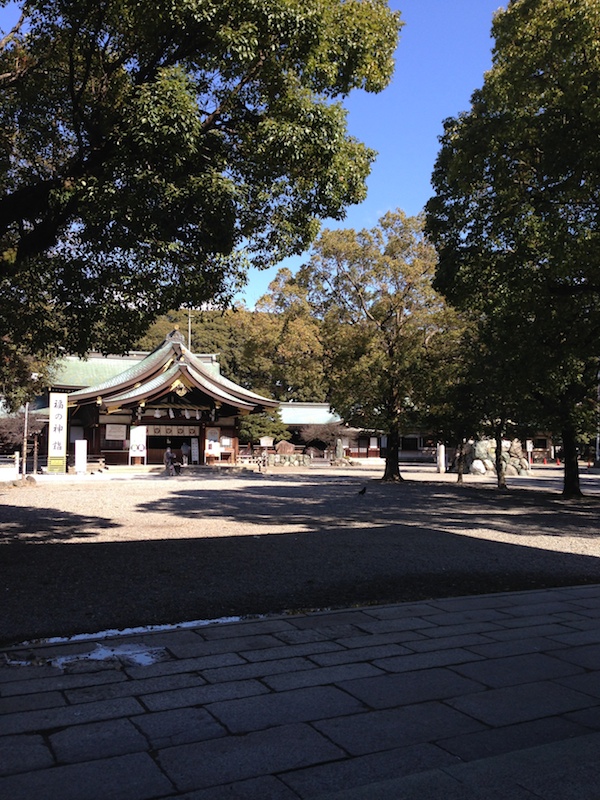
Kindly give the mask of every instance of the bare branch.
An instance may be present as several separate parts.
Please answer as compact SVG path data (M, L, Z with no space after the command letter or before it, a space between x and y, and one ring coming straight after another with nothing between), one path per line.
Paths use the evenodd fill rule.
M206 133L216 126L217 122L224 112L247 84L256 77L266 60L262 53L256 62L242 79L231 91L225 101L206 118L202 124L201 129L203 133Z
M23 10L19 19L15 26L0 40L0 52L5 50L13 39L14 39L19 32L24 22L26 14L24 10Z

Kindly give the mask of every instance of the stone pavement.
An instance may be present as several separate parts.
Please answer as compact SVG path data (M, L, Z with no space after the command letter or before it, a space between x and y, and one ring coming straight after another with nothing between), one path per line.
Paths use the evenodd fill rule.
M116 800L146 800L151 798L295 800L299 798L453 800L518 800L525 798L596 800L600 797L600 585L457 598L284 616L60 642L33 643L0 651L0 795L13 800Z

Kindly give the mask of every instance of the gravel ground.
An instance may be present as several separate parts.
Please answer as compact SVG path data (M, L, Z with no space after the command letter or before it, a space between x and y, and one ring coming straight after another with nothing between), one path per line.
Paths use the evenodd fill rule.
M489 479L472 479L460 487L453 476L439 476L430 468L406 469L407 481L396 485L380 483L381 470L355 468L232 474L213 471L170 478L152 474L137 477L108 473L76 477L45 477L29 487L0 484L0 590L1 594L0 643L12 643L32 638L219 617L415 600L426 598L600 582L600 475L586 479L591 495L579 501L562 501L558 471L541 472L536 479L515 480L509 493L498 493Z

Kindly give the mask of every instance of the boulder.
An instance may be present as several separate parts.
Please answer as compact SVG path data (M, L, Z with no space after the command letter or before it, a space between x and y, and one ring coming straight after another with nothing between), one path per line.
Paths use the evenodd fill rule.
M518 439L514 439L510 444L509 448L509 452L512 457L520 459L523 455L523 452L521 443Z
M471 474L477 474L482 475L486 474L486 468L484 462L480 459L475 459L471 465L470 470Z
M474 452L474 458L480 460L484 461L490 457L489 443L488 440L480 440L475 443Z

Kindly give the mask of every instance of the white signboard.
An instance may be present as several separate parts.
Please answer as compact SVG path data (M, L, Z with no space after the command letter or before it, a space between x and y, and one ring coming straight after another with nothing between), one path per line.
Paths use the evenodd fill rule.
M68 395L63 393L51 392L49 396L49 422L48 445L48 472L66 472L67 447L67 423Z
M196 437L191 440L191 464L199 464L199 441Z
M87 470L87 448L88 442L84 439L77 439L75 442L75 470L77 474L85 474Z
M130 464L132 458L142 458L146 461L147 451L146 439L147 431L147 427L144 425L140 425L136 426L132 426L130 430L130 435L129 456Z
M215 457L219 460L221 451L220 444L220 428L206 428L206 440L205 449L206 457Z

